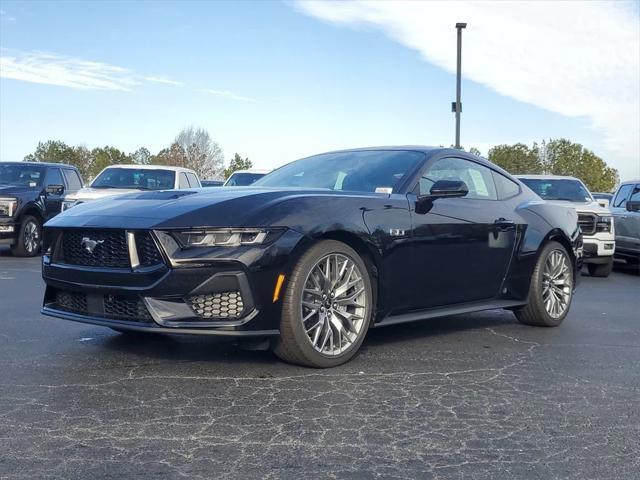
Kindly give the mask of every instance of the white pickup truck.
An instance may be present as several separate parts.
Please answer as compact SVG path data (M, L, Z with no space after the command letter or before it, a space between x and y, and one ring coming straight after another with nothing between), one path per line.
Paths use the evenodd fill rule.
M550 202L565 204L571 203L578 214L578 222L582 230L584 246L584 255L583 260L586 265L591 276L600 277L609 277L613 266L613 257L615 250L615 236L613 218L611 210L603 207L597 202L582 181L574 177L549 175L516 175L520 180L543 199Z
M94 200L126 194L143 190L160 190L201 188L201 183L196 173L192 170L180 167L148 165L112 165L104 169L98 174L89 187L83 188L76 192L65 196L62 206L63 211L68 209L75 205Z

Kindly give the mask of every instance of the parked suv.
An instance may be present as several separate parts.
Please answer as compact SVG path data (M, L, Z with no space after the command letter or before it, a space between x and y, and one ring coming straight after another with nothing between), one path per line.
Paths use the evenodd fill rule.
M1 162L0 167L0 245L10 245L14 255L30 257L38 254L41 242L42 224L61 211L62 198L65 193L73 194L81 189L83 185L82 177L75 167L64 164L32 162Z
M197 188L201 188L201 183L196 173L192 170L179 167L148 165L114 165L106 168L99 173L88 188L84 188L79 191L65 197L62 209L65 210L75 205L94 200L145 190L163 190Z
M521 175L519 179L542 198L553 203L572 204L578 213L578 222L582 230L584 245L584 255L583 262L587 267L591 276L602 277L607 277L611 272L613 264L613 256L616 247L612 211L600 205L581 181L575 177L546 175Z
M614 216L616 247L615 257L623 260L628 264L640 266L640 179L621 183L614 195L611 205L611 209Z

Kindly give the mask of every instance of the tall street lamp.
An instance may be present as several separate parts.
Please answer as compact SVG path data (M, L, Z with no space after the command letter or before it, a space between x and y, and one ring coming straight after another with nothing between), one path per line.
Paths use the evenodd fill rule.
M456 23L457 35L457 63L456 86L456 102L452 104L452 109L455 113L456 124L455 141L455 148L460 149L460 115L462 110L461 99L461 52L462 30L467 27L467 23Z

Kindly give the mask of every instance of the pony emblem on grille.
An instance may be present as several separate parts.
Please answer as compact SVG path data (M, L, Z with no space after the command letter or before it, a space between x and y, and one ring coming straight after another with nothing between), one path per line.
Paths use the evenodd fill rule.
M88 237L83 237L81 241L81 246L87 250L92 255L94 251L97 246L103 244L105 240L93 240Z

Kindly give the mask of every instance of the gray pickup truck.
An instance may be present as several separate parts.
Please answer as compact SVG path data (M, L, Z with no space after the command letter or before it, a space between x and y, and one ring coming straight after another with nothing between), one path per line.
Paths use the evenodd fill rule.
M610 207L614 217L616 246L615 255L616 258L624 261L628 264L633 265L640 271L640 179L621 183L614 194Z

